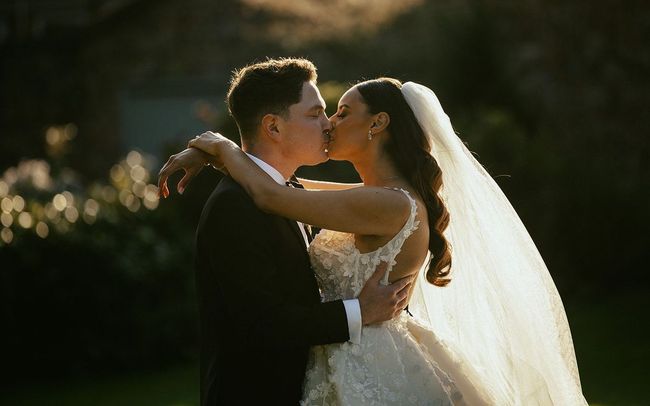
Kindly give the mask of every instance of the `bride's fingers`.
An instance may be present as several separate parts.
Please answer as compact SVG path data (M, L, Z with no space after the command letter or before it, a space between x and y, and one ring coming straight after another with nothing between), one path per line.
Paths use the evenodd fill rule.
M201 138L198 138L193 140L188 144L188 148L191 147L201 150L205 152L207 144L209 146L208 141L206 141Z
M159 195L165 198L169 196L169 191L167 185L167 180L169 175L168 172L169 164L169 160L163 167L159 173L158 188L159 186Z
M159 176L158 184L159 188L159 195L165 198L167 198L170 194L167 182L170 175L178 170L177 155L172 155L168 160L160 171L158 176Z
M185 189L187 185L195 175L194 171L184 169L185 174L182 179L178 182L177 186L177 190L179 194L183 194Z
M164 198L168 197L169 193L168 186L167 188L167 183L166 179L163 181L159 182L159 196Z
M199 143L204 139L205 135L205 132L204 134L198 135L192 139L188 142L188 148L193 147L195 147L196 148L198 143Z

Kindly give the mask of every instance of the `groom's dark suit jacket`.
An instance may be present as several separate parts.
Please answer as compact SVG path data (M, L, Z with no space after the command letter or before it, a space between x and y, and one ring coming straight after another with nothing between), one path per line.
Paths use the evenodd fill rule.
M259 210L243 189L231 177L224 177L205 204L199 224L197 234L196 282L199 302L201 359L201 405L267 404L294 405L300 400L309 347L314 345L348 341L349 335L346 315L342 301L321 303L318 287L310 265L303 238L295 221L265 213Z

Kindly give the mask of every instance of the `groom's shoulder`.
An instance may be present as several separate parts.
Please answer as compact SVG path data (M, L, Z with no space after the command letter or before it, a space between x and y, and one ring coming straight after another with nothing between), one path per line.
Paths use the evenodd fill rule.
M230 196L242 196L246 195L246 193L242 186L237 183L231 176L225 175L219 182L213 191L213 195L229 197Z
M211 235L215 231L227 229L231 231L235 229L243 230L248 228L255 229L268 226L269 219L267 214L259 210L245 190L231 178L226 176L219 182L206 202L203 208L198 225L197 232L200 237L206 232Z
M224 176L215 188L204 206L204 214L218 210L225 214L242 211L248 211L252 210L259 211L255 205L252 199L246 192L234 179L229 176Z

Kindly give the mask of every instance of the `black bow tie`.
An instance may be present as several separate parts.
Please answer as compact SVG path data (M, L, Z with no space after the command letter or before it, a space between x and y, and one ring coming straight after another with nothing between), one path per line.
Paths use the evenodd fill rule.
M285 182L286 185L292 187L302 189L304 189L304 187L301 183L300 184L295 176L296 175L292 175L289 181Z

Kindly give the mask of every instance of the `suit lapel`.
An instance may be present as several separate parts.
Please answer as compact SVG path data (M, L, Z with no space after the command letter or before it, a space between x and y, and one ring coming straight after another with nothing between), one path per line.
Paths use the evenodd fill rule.
M295 237L298 238L300 245L305 249L306 249L305 242L302 234L299 229L299 227L296 221L289 219L284 218L284 219L288 224L292 231Z

